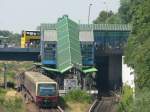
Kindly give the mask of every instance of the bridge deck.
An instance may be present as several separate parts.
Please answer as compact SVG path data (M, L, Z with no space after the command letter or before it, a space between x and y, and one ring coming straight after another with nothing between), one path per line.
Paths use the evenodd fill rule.
M37 61L39 59L40 49L38 48L0 48L0 60L16 61Z
M21 53L26 52L39 53L40 52L40 48L0 48L0 53L5 52L10 52L8 53L13 52L23 52Z
M0 60L6 60L10 61L8 60L15 61L37 61L39 58L40 52L40 48L0 48ZM95 56L106 56L114 54L117 55L123 55L123 49L103 49L97 48L95 52Z

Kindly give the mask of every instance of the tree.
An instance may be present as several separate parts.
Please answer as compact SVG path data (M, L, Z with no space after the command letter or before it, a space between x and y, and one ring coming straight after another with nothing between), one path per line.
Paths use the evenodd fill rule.
M106 12L108 11L101 11L99 15L95 21L94 22L95 24L102 23L118 24L123 23L123 24L127 24L131 22L132 18L132 10L133 8L131 4L133 0L120 0L120 9L119 7L118 13L114 14L112 11Z
M133 25L133 30L131 35L128 40L127 46L125 52L125 60L127 64L133 68L134 68L136 76L136 95L134 103L134 107L133 107L135 112L148 112L150 109L149 105L150 99L149 100L150 90L150 12L150 0L132 0L131 3L131 11L132 15L131 22Z
M126 23L126 24L131 22L132 17L131 8L132 7L131 4L131 0L120 0L120 5L121 5L119 9L119 12L118 13L122 21L122 23Z
M106 23L113 24L121 24L122 22L122 21L119 15L117 14L115 14L113 15L106 20Z
M20 38L21 36L19 34L10 32L11 31L3 30L5 31L0 31L0 36L8 37L7 43L10 44L15 44L15 46L20 46Z
M115 15L112 11L106 12L108 11L104 11L100 12L100 13L96 20L92 21L96 24L100 24L101 23L105 24L110 23L110 24L117 23L121 23L121 21L120 17L116 14Z
M8 36L9 38L8 39L8 43L11 44L15 44L15 46L20 46L21 36L19 34L15 33L16 34L12 34Z

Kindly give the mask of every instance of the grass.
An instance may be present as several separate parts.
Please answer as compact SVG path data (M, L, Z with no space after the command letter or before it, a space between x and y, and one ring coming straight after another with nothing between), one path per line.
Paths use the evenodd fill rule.
M129 112L131 107L134 105L132 105L133 103L133 89L131 88L127 85L123 86L123 87L121 99L118 105L118 112L123 112L126 111L124 112L128 111Z
M75 103L71 102L67 102L68 108L67 107L66 112L87 112L90 106L91 105L87 103L73 102Z
M64 99L65 101L74 102L89 103L93 102L92 101L92 97L89 95L91 94L89 94L85 91L78 89L76 90L72 90L67 93L64 97Z
M24 106L22 98L17 95L15 96L10 96L10 98L7 97L9 96L5 95L9 92L13 91L15 90L7 89L8 90L1 88L0 89L0 109L4 110L1 112L24 112L25 108L24 110Z
M5 100L3 104L5 112L23 112L24 111L23 107L24 108L23 102L21 98L16 98L12 100Z
M85 91L78 89L74 90L69 91L65 96L64 96L59 99L61 99L60 101L60 105L65 108L66 112L83 112L87 111L90 106L90 105L92 102L92 97Z
M4 61L0 61L0 78L3 78L4 73L3 75L4 71L3 68L4 70L4 63L5 63L7 68L6 71L7 78L7 82L15 83L15 78L16 74L20 73L26 70L32 66L33 64L33 62L24 62L10 61L6 62Z
M8 96L7 95L7 93L15 90L10 89L4 90L6 89L0 88L0 112L25 112L25 105L20 95L19 98L17 94L17 96L11 96L9 97L11 98L7 99ZM24 71L32 66L33 62L20 62L12 61L14 62L8 61L9 62L1 61L0 62L0 78L4 79L3 78L3 74L4 64L5 62L7 67L6 73L7 77L7 82L11 82L15 84L15 78L16 74L20 73Z
M7 91L4 89L0 88L0 105L2 105L3 104L5 95Z

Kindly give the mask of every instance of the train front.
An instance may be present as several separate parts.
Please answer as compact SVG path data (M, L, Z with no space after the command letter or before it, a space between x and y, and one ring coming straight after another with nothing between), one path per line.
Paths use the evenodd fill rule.
M36 99L36 103L41 107L56 107L58 102L58 91L57 84L55 83L40 83L39 85L38 83L37 94Z

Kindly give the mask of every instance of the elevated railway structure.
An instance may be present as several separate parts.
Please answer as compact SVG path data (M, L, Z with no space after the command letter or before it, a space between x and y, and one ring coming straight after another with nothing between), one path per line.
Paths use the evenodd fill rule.
M0 48L0 60L9 61L38 61L40 53L40 49L38 48Z
M92 76L93 72L96 72L97 76L96 75L97 87L99 91L105 90L105 91L109 90L118 89L122 86L122 58L124 47L131 31L131 26L126 24L80 24L77 26L74 22L70 22L70 19L66 15L61 18L59 18L57 23L52 24L48 23L44 23L40 25L41 33L41 63L45 66L49 66L49 70L47 69L50 72L55 72L57 68L58 70L56 71L61 71L61 74L66 73L67 73L73 68L77 68L83 76L87 76L82 72L84 68L88 69L86 74L90 74ZM90 68L93 67L97 69L97 71L92 71L95 70Z
M85 74L91 74L92 77L94 72L97 74L96 79L97 83L96 87L97 87L99 91L105 90L109 90L118 89L122 86L122 58L124 47L131 31L131 26L126 24L79 24L79 25L70 19L66 15L61 18L59 18L57 23L52 24L48 23L41 24L40 29L40 48L1 48L0 51L0 60L8 60L31 61L37 61L41 54L41 64L49 68L44 69L51 73L56 74L59 72L59 76L63 79L66 73L71 74L67 72L73 71L72 73L78 73L83 75L81 76L88 76ZM39 32L37 32L37 36L34 36L34 33L27 31L26 33L31 33L29 37L31 38L29 42L33 42L31 37L37 38L36 41L39 40ZM23 47L25 47L25 45L29 41L24 41L25 37L24 34L22 38ZM75 67L79 71L74 72ZM83 79L85 77L81 77L81 82Z

